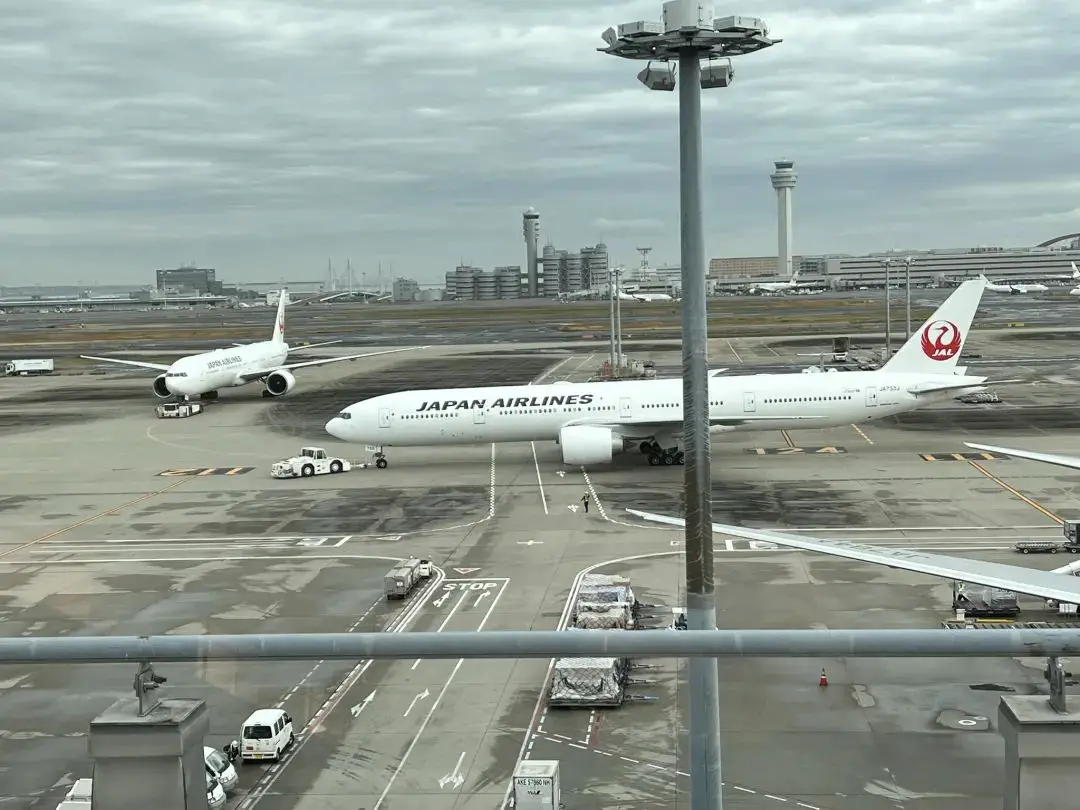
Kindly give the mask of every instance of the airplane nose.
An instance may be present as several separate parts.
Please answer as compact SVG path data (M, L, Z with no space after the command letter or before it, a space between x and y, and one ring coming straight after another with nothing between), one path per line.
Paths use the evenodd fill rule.
M344 433L345 431L345 421L339 417L335 417L325 424L325 429L330 435L338 439L343 440L345 439Z

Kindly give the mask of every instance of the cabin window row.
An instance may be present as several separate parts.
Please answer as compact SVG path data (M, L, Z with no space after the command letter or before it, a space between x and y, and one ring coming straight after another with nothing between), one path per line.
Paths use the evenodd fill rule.
M846 395L820 396L804 397L772 398L763 399L764 404L775 404L799 402L826 401L837 401L852 400L852 395L848 394Z

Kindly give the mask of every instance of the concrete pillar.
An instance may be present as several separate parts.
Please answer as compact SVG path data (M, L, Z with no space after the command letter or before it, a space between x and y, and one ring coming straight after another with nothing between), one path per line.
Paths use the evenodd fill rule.
M999 709L999 729L1005 742L1004 810L1060 810L1077 805L1077 772L1080 767L1080 708L1063 714L1053 710L1046 696L1007 696L1002 698Z
M207 810L207 795L203 743L209 724L206 706L202 699L163 699L147 716L139 716L139 701L135 697L119 700L90 724L89 753L94 762L92 810Z

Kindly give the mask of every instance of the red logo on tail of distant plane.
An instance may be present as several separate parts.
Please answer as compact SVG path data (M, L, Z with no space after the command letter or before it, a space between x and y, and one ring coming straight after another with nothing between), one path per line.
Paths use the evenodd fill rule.
M921 339L921 346L924 353L928 358L937 361L944 361L955 357L960 351L962 344L962 336L959 328L952 321L938 320L929 324L922 330Z
M285 333L285 326L284 317L278 319L277 325L278 331L283 337Z

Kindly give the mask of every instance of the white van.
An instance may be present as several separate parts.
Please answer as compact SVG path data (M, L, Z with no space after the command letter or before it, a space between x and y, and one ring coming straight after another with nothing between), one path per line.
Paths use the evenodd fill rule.
M260 709L251 714L243 725L240 743L240 760L267 760L277 761L285 750L292 746L295 740L293 723L289 715L281 709Z
M224 790L218 780L207 771L206 773L207 789L207 798L208 810L220 810L226 805L226 795Z
M236 789L239 779L237 772L226 756L221 751L205 745L203 749L205 762L208 774L216 778L225 792L230 793Z

